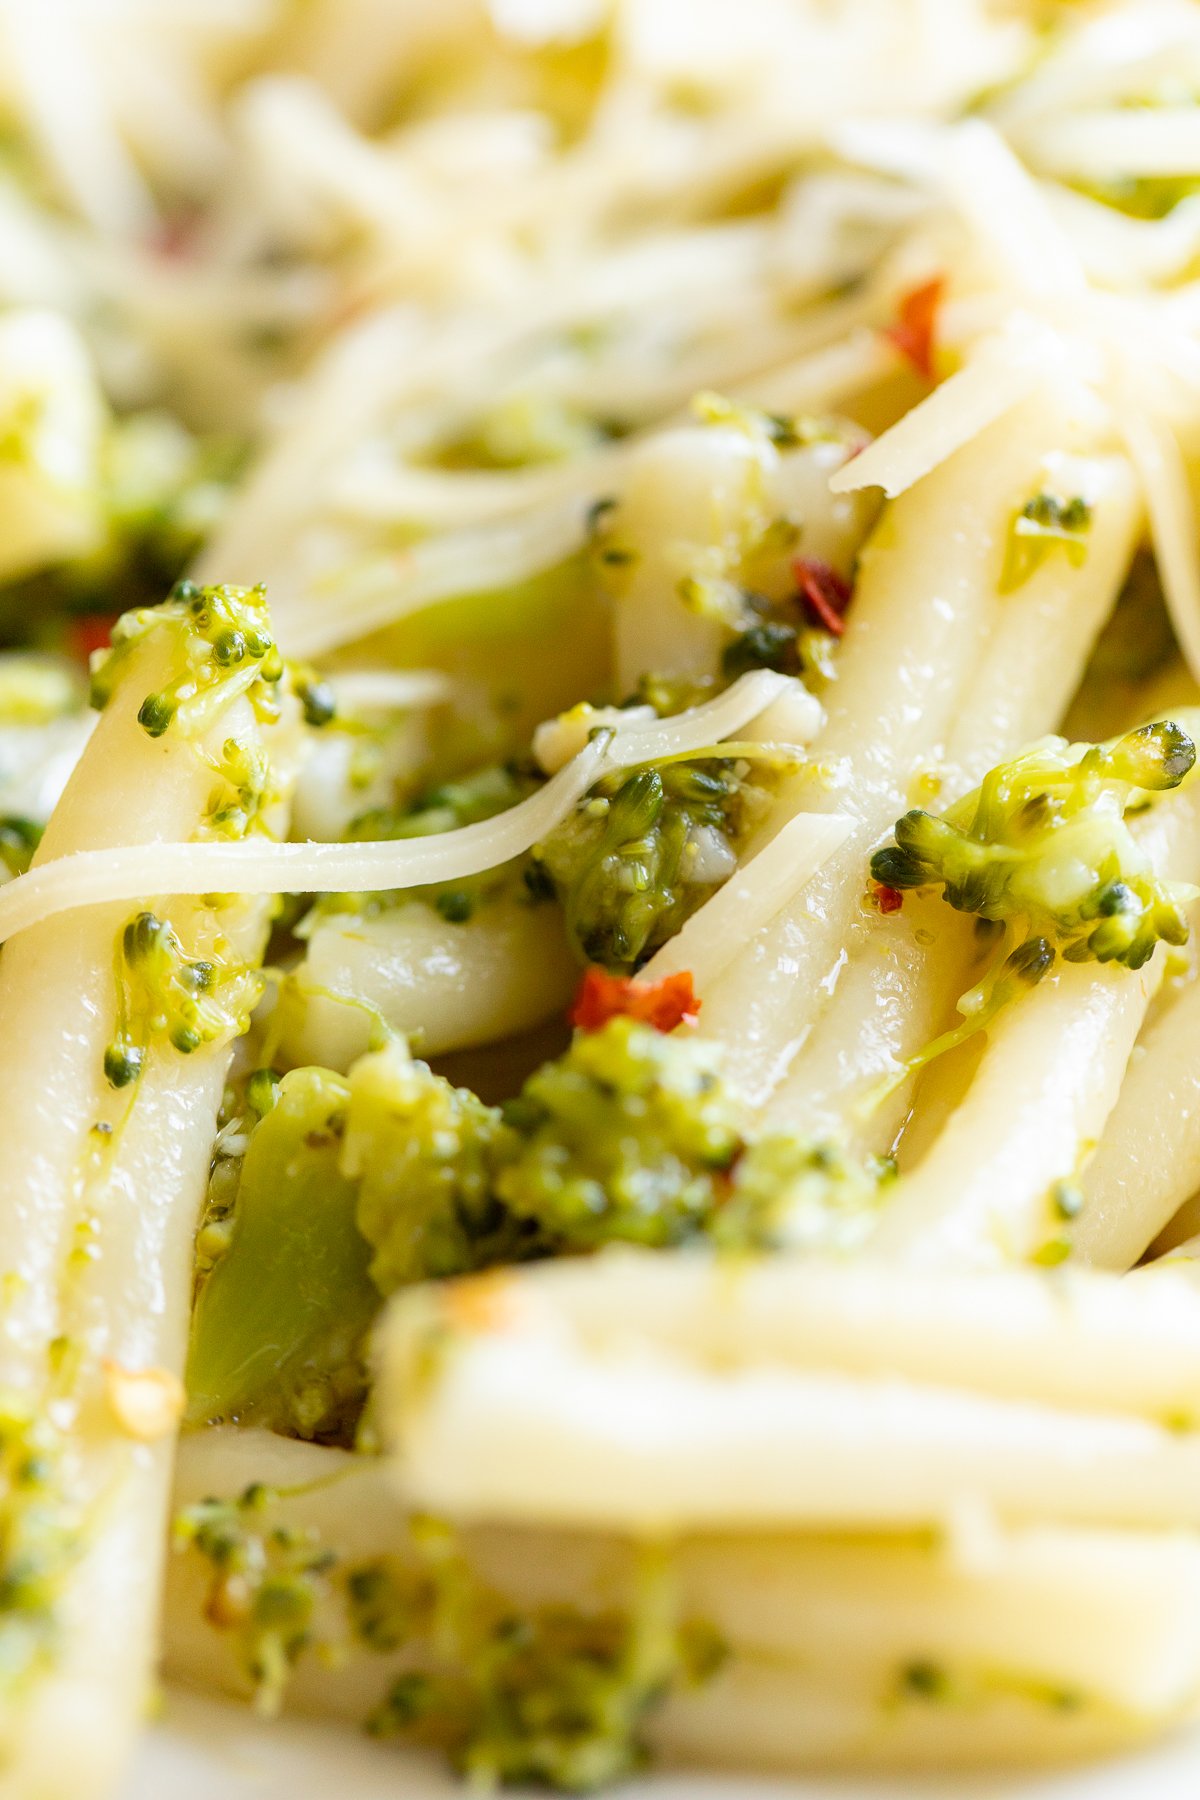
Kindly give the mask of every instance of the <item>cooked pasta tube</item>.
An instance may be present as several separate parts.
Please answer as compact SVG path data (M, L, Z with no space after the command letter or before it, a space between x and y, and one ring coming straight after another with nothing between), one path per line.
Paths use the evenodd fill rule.
M262 950L267 914L261 903L152 902L162 917L121 904L27 932L0 962L0 1001L11 1037L0 1111L6 1138L4 1333L0 1371L6 1397L4 1527L10 1568L32 1556L39 1575L6 1612L5 1760L0 1792L69 1800L108 1791L140 1717L150 1677L160 1562L154 1552L168 1500L171 1443L180 1411L194 1223L204 1187L232 1037L245 1026L259 986L250 971ZM154 622L114 654L108 704L49 825L41 854L47 862L81 849L230 828L252 782L263 826L279 829L290 775L289 727L261 722L279 714L277 658L249 596L257 649L217 666L186 606L136 617ZM167 716L192 671L202 692Z
M944 1539L866 1534L698 1535L675 1540L670 1551L675 1606L681 1618L706 1627L725 1645L725 1668L694 1693L671 1697L649 1722L651 1741L671 1760L725 1762L793 1768L828 1763L976 1761L990 1756L993 1713L1019 1721L1019 1754L1063 1754L1135 1738L1192 1707L1200 1645L1195 1620L1200 1550L1190 1534L1118 1532L1036 1526L1002 1529L982 1523ZM416 1641L370 1648L340 1614L339 1599L360 1570L417 1563L401 1501L380 1462L249 1432L222 1429L185 1436L179 1451L177 1509L218 1496L234 1499L256 1481L276 1491L258 1529L284 1528L336 1559L322 1579L315 1637L335 1650L334 1656L300 1658L289 1673L288 1708L364 1721L422 1648ZM637 1606L637 1543L608 1534L483 1525L462 1527L459 1538L474 1579L502 1593L512 1613L549 1606L629 1610ZM171 1557L167 1592L169 1673L193 1684L246 1694L237 1638L205 1600L214 1571L193 1548ZM759 1738L749 1726L770 1696L781 1718Z
M856 820L855 834L798 901L744 947L706 1000L705 1026L731 1045L731 1068L751 1095L767 1100L826 1005L842 957L864 919L865 864L870 846L907 805L909 785L956 729L960 709L1004 616L1006 597L999 592L1011 521L1044 481L1047 462L1078 436L1069 407L1041 400L1025 402L890 505L862 553L855 600L849 616L838 678L826 698L828 722L814 745L814 763L787 785L767 829L778 829L791 810L844 810ZM1136 523L1136 499L1123 464L1107 463L1110 504L1097 506L1087 560L1077 567L1064 557L1048 561L1029 580L1043 584L1041 602L1065 621L1074 600L1083 601L1091 629L1096 631L1128 565ZM992 701L999 720L1007 709Z
M1200 1186L1200 1069L1195 1054L1200 1035L1200 992L1193 983L1152 1023L1134 1048L1119 1095L1081 1182L1084 1201L1072 1238L1077 1256L1102 1268L1129 1269Z
M415 900L369 917L346 920L335 913L317 921L309 937L304 960L286 987L279 1018L281 1054L291 1063L311 1062L342 1070L368 1048L374 1020L410 1036L415 1049L424 1056L480 1046L531 1028L565 1007L579 974L559 919L546 906L536 906L517 893L489 897L476 915L460 924L444 918L435 907Z
M925 1262L958 1264L1071 1253L1071 1220L1058 1203L1056 1184L1075 1180L1116 1103L1132 1051L1163 970L1162 948L1136 973L1118 965L1063 964L1031 992L1019 998L989 1026L987 1048L963 1100L929 1151L903 1182L871 1242L875 1254ZM1200 874L1199 806L1192 790L1175 797L1136 824L1139 840L1154 864L1185 880Z
M757 586L769 575L763 538L775 523L787 523L787 538L771 560L786 572L789 547L847 573L874 508L855 495L852 504L829 493L828 476L845 463L853 443L831 436L783 455L751 412L743 422L714 420L649 434L624 465L618 502L606 527L618 552L632 559L614 602L617 680L621 692L631 691L647 673L691 677L716 674L731 624L717 597L758 557Z
M816 1117L879 1149L888 1147L909 1106L912 1084L905 1083L867 1120L856 1113L854 1101L930 1042L952 1014L953 1002L968 984L974 939L967 923L910 900L901 917L863 908L855 943L828 1007L772 1099L767 1117L778 1126L812 1118L814 1096L819 1096ZM1109 521L1105 571L1082 590L1034 576L1004 598L1002 610L938 755L914 787L937 793L935 805L956 798L1008 755L1057 726L1110 609L1115 589L1130 555L1139 512L1133 470L1124 458L1048 458L1055 484L1085 496Z
M1182 1421L1200 1411L1200 1320L1188 1271L1162 1265L1154 1296L1106 1273L1086 1269L906 1270L902 1273L863 1259L831 1260L780 1252L742 1264L702 1255L660 1255L612 1248L598 1259L565 1261L488 1281L442 1297L430 1289L424 1304L431 1317L445 1315L471 1339L468 1302L480 1300L482 1331L492 1308L496 1330L561 1328L595 1355L618 1351L631 1337L715 1371L762 1365L778 1369L827 1369L860 1376L894 1374L905 1380L1078 1409Z
M867 1377L824 1367L788 1368L769 1358L724 1367L699 1358L692 1346L654 1341L633 1322L609 1343L589 1343L554 1306L522 1308L536 1275L414 1293L396 1303L383 1334L379 1418L397 1457L397 1475L414 1503L459 1517L652 1531L767 1526L908 1528L946 1525L965 1504L984 1504L1008 1519L1159 1527L1200 1523L1200 1440L1167 1426L1111 1412L1079 1412L1041 1400L978 1394L889 1374ZM883 1459L889 1470L887 1484L870 1478Z

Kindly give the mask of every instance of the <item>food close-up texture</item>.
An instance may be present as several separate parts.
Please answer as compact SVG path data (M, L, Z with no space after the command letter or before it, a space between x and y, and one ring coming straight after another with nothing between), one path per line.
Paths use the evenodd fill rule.
M472 1783L603 1791L644 1768L886 1777L1093 1765L1200 1725L1200 0L0 0L0 1800L121 1800L139 1735L165 1693L198 1688L288 1730L303 1716L386 1741L401 1794L410 1751Z

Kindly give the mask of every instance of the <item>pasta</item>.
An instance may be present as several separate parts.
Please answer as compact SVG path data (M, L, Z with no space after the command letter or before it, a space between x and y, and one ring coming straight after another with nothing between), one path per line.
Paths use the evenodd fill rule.
M1197 1125L1200 647L1200 3L1187 0L457 0L162 0L0 4L0 1123L0 1795L17 1800L115 1800L157 1662L169 1680L443 1751L470 1781L604 1790L649 1759L695 1767L974 1770L1092 1758L1200 1725L1200 1129Z

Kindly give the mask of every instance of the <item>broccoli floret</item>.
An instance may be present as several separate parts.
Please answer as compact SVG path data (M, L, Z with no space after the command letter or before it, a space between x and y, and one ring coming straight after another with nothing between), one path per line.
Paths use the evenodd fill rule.
M635 969L680 927L736 866L735 847L764 803L764 789L751 783L747 763L715 757L689 762L665 762L603 777L572 815L533 850L527 879L535 892L552 892L563 905L570 940L582 960L617 970Z
M461 777L421 791L403 806L375 808L354 818L347 833L347 841L402 840L440 834L486 820L510 809L537 789L544 777L534 768L521 763L491 764ZM491 897L514 890L530 900L541 897L523 883L519 868L508 867L459 880L394 892L325 895L317 901L313 911L318 918L341 912L365 917L415 900L434 907L448 923L467 923Z
M316 1531L268 1523L268 1516L279 1496L264 1484L255 1483L234 1500L206 1499L184 1509L174 1521L175 1549L193 1549L209 1564L210 1576L204 1608L207 1623L231 1636L243 1676L252 1684L257 1710L268 1716L277 1713L292 1670L305 1653L317 1646L317 1612L330 1591L329 1578L337 1556L321 1545Z
M1124 819L1135 796L1176 788L1195 764L1195 746L1179 725L1168 721L1145 726L1109 744L1081 746L1050 738L992 771L978 789L940 818L916 809L897 822L894 842L875 853L870 869L875 880L891 889L939 887L950 906L992 921L1019 921L1032 939L1045 939L1069 961L1114 961L1136 970L1147 961L1160 941L1176 945L1186 942L1188 927L1184 907L1191 890L1157 878Z
M642 1555L629 1608L592 1611L556 1602L519 1610L482 1581L462 1555L453 1532L433 1521L420 1522L413 1534L429 1572L422 1621L410 1575L400 1577L400 1618L415 1622L416 1665L400 1676L366 1724L372 1736L411 1734L443 1745L476 1786L534 1782L572 1793L606 1787L645 1763L645 1728L652 1714L672 1692L702 1684L714 1676L729 1654L721 1636L701 1621L678 1620L671 1560L654 1549ZM435 1653L422 1656L422 1631Z
M550 1242L590 1250L615 1238L657 1247L680 1241L702 1230L728 1192L728 1173L742 1146L735 1104L719 1073L719 1047L698 1039L668 1037L626 1018L616 1018L597 1033L580 1033L564 1056L530 1076L520 1097L503 1110L520 1143L496 1181L500 1197L514 1214L535 1224Z
M487 1107L473 1094L438 1077L395 1043L360 1060L351 1073L348 1124L342 1167L358 1184L357 1221L373 1252L369 1272L382 1295L415 1280L463 1273L495 1262L519 1259L523 1235L495 1198L497 1171L512 1150L512 1135L495 1109Z
M1092 524L1093 508L1082 496L1077 495L1065 500L1044 490L1032 497L1018 512L1011 523L1000 587L1002 593L1010 592L1023 585L1052 551L1061 550L1073 567L1081 566L1086 558L1088 534Z
M60 1587L83 1547L83 1521L65 1495L62 1435L33 1397L9 1389L0 1392L0 1480L4 1496L2 1520L3 1579L0 1583L0 1696L8 1699L53 1657L58 1641Z
M345 1080L325 1070L300 1068L275 1083L261 1070L248 1082L245 1156L220 1160L196 1249L206 1268L194 1307L187 1377L191 1423L243 1422L280 1430L305 1438L348 1441L367 1389L363 1343L380 1299L368 1275L369 1247L356 1228L357 1185L339 1169L349 1096Z
M125 613L113 629L111 650L99 652L93 659L92 704L102 710L130 656L150 631L170 629L178 635L176 671L163 689L146 697L138 713L139 723L150 737L161 737L176 722L188 733L200 729L238 694L246 694L262 721L275 720L279 711L279 689L285 666L272 638L264 588L200 587L189 581L179 581L161 606Z
M261 1072L246 1090L265 1087L240 1170L232 1156L217 1163L209 1214L197 1244L200 1279L188 1375L193 1421L244 1420L305 1436L347 1441L364 1394L361 1347L382 1298L411 1283L549 1256L590 1253L614 1241L661 1248L705 1240L723 1249L765 1251L787 1243L851 1245L861 1239L892 1170L884 1161L860 1166L835 1148L782 1136L746 1137L737 1097L721 1075L719 1046L680 1032L669 1036L633 1018L617 1015L593 1032L579 1031L565 1054L530 1076L519 1097L498 1110L434 1073L396 1041L360 1060L345 1079L318 1069L295 1070L269 1089Z
M172 925L144 910L127 923L117 940L118 1024L104 1057L105 1076L114 1088L126 1087L139 1076L149 1044L163 1037L180 1054L191 1054L202 1045L241 1035L248 1028L250 1016L262 993L263 977L238 959L188 958Z
M663 1248L706 1237L727 1248L766 1249L796 1237L815 1238L853 1234L855 1219L876 1202L884 1168L856 1169L833 1148L776 1136L747 1140L737 1098L721 1075L719 1045L682 1034L667 1036L629 1017L616 1017L595 1032L579 1032L563 1056L534 1072L516 1099L494 1110L393 1048L362 1060L351 1074L350 1127L343 1167L361 1181L358 1226L375 1251L371 1274L384 1292L431 1275L449 1275L534 1257L591 1252L613 1241Z

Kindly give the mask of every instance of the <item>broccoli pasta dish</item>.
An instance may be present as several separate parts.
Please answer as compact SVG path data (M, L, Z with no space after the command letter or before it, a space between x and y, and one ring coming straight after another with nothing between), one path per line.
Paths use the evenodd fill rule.
M953 1771L1088 1761L1200 1722L1200 0L0 0L0 1798L113 1800L159 1684L175 1682L440 1755L469 1782L603 1790L641 1766Z

